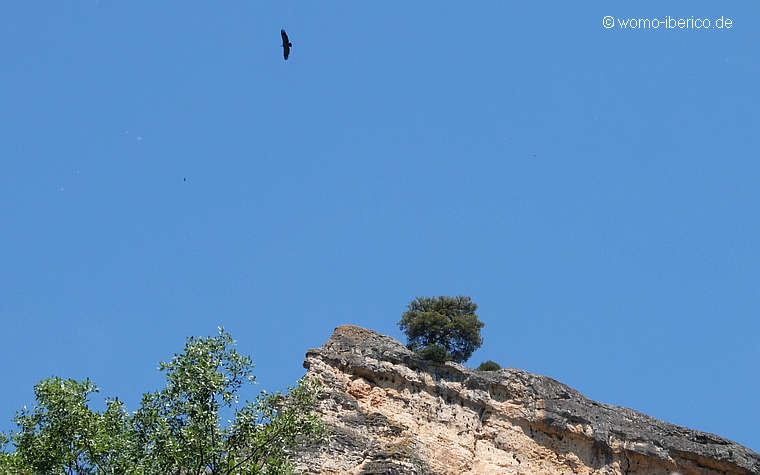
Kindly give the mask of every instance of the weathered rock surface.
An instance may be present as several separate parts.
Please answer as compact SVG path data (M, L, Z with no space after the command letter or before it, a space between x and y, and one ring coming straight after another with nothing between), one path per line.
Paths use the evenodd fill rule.
M340 326L322 348L307 351L305 365L309 375L321 379L327 388L320 402L319 411L332 431L330 443L320 447L304 447L296 457L297 467L309 473L349 474L372 473L514 474L755 474L760 473L760 455L738 444L714 435L669 424L632 410L591 401L578 392L550 378L510 368L494 372L478 372L455 363L437 365L422 360L394 339L360 327Z

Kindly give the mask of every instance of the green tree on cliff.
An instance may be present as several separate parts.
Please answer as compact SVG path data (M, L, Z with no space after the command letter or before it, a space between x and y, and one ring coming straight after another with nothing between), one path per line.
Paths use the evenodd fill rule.
M476 369L478 371L497 371L501 369L501 366L497 363L491 360L489 360L480 364Z
M131 415L117 398L108 400L106 410L99 414L88 407L89 396L99 390L92 382L48 378L35 386L36 405L19 411L15 420L20 430L7 436L0 433L0 450L11 443L16 446L13 452L0 451L0 473L98 474L103 473L204 473L208 474L267 473L286 473L291 469L287 452L306 440L320 440L324 433L324 425L311 411L320 389L318 383L303 380L286 395L263 393L254 401L235 408L238 390L245 384L254 382L252 358L238 354L231 346L235 344L230 335L220 328L218 337L188 338L184 351L169 362L161 362L159 369L166 373L166 386L161 390L143 395L141 407ZM220 425L220 411L224 408L234 409L234 418L225 426Z
M407 310L398 323L399 327L406 335L408 339L407 347L426 359L438 362L451 360L461 363L467 360L477 348L482 345L480 330L484 325L476 316L477 305L468 297L463 296L451 297L418 297L409 304Z

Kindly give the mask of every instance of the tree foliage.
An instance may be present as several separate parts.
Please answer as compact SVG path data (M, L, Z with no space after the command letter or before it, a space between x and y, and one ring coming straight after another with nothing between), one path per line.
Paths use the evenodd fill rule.
M401 330L406 334L408 341L407 347L429 360L440 362L451 360L462 363L467 360L482 343L480 331L484 324L478 320L476 313L477 305L468 297L463 296L451 297L442 296L437 298L425 297L418 297L410 303L398 324Z
M220 328L218 337L188 338L184 352L175 356L169 363L161 362L159 369L166 373L166 386L159 391L144 394L140 408L130 415L118 399L107 399L107 407L101 414L88 408L89 396L99 390L92 382L48 378L35 386L36 405L31 409L24 408L16 414L17 432L0 436L0 446L15 445L15 452L0 452L0 473L107 474L116 473L169 474L181 473L228 474L286 473L291 470L288 454L300 441L324 439L324 425L311 411L321 390L318 381L301 380L287 395L262 393L255 401L238 406L238 393L243 385L254 381L252 358L236 353L231 336ZM220 410L234 408L234 419L224 426L220 422Z
M491 360L489 360L480 364L476 369L478 371L497 371L501 369L501 366L497 363Z

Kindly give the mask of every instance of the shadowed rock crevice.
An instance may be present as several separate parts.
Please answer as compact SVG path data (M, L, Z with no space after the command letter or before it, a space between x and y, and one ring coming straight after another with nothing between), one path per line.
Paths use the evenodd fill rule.
M313 473L521 473L698 474L741 474L760 473L760 456L747 448L721 437L659 421L636 411L591 401L575 390L550 378L510 368L492 372L476 372L456 363L435 364L422 360L393 338L356 326L340 326L322 348L308 350L304 364L309 374L323 381L327 389L319 404L319 411L335 435L327 447L305 448L296 457L298 468Z

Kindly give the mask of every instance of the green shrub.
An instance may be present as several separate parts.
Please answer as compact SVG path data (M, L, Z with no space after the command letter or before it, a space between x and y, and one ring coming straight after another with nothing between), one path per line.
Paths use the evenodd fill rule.
M443 363L450 359L448 352L446 348L440 345L432 344L418 351L419 356L426 360L433 361L439 363Z
M500 365L492 360L489 360L482 363L478 366L476 370L479 371L497 371L501 369Z

